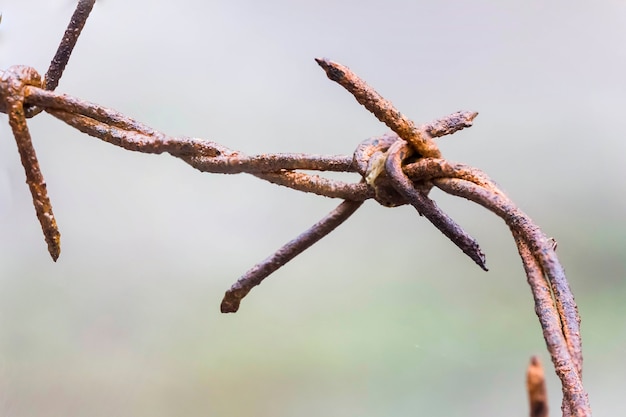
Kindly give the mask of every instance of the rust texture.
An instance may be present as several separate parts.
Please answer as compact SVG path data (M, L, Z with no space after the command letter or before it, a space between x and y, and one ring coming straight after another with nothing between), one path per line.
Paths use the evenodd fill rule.
M96 0L79 0L77 7L69 23L55 55L52 60L48 70L44 77L44 88L47 90L55 90L66 66L73 50Z
M14 66L0 74L0 90L13 134L15 138L22 164L25 170L26 178L32 197L37 217L40 223L49 252L53 260L57 260L60 254L60 234L54 217L50 200L48 196L46 183L42 174L26 121L24 105L24 90L27 85L41 87L41 79L38 73L32 68L23 66Z
M564 397L564 415L581 416L590 416L591 412L587 396L582 384L582 370L581 340L579 336L580 319L575 304L563 303L563 299L573 298L569 289L562 288L563 292L552 295L551 289L560 285L552 280L559 277L562 272L562 267L556 258L550 241L529 218L501 193L496 194L467 180L451 178L440 178L433 181L436 186L448 193L466 198L483 206L503 218L511 230L523 263L535 303L535 311L539 319L548 350L551 356L557 375L561 380ZM572 337L568 329L574 329L577 337Z
M316 59L316 61L325 71L329 79L338 83L351 93L359 103L376 116L380 121L384 123L400 137L410 143L419 154L424 157L440 157L441 153L428 133L418 127L410 120L395 108L391 102L385 99L356 75L348 68L338 63L325 59Z
M252 288L260 284L266 277L328 234L350 217L363 203L363 201L354 201L346 200L322 219L297 237L280 248L271 256L253 267L248 271L227 291L221 304L221 311L225 313L237 312L241 299L247 295Z
M530 417L549 417L549 412L547 392L545 382L544 370L538 357L537 356L533 356L527 369L527 376L526 381L529 403Z
M395 132L361 141L352 155L267 154L248 156L217 143L199 138L169 136L111 109L54 91L95 0L81 0L43 83L34 68L15 66L0 72L0 112L8 114L37 214L51 255L55 261L60 254L60 237L25 118L44 111L82 132L127 150L155 154L168 153L202 172L229 174L247 173L269 182L294 189L344 201L317 223L246 272L225 294L221 306L223 313L236 312L245 296L271 274L331 232L351 216L366 200L371 199L386 207L395 207L410 204L483 269L487 270L484 255L477 243L427 196L432 186L479 204L503 219L511 231L525 271L546 345L562 388L563 396L562 410L564 416L592 416L589 401L582 382L582 345L578 310L564 272L555 252L555 240L545 236L538 226L509 199L487 175L478 169L443 159L434 139L457 132L472 125L477 113L472 111L460 111L423 125L416 125L347 67L325 59L316 60L330 79L340 84L376 117ZM547 404L542 370L536 357L528 369L528 388L531 416L547 416ZM302 171L354 172L359 178L351 184Z
M71 18L67 28L47 71L42 82L43 88L52 91L56 89L80 35L92 10L96 0L79 0L76 8ZM25 114L28 119L40 113L42 109L32 105L25 106Z
M411 154L411 150L407 143L402 140L397 140L389 149L385 165L386 173L391 177L394 188L413 205L420 214L424 216L447 237L454 243L477 264L484 270L487 271L485 256L475 239L468 234L448 216L438 208L435 202L428 198L426 194L415 187L415 183L406 175L402 169L402 161L408 158Z

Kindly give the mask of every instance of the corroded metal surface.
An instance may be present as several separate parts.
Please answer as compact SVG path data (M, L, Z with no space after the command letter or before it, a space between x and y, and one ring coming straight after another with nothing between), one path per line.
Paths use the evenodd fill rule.
M111 109L54 91L95 0L80 0L44 81L34 69L17 65L0 72L0 112L8 114L37 214L51 256L56 261L60 252L60 236L26 121L28 117L44 111L84 133L128 150L145 153L168 153L200 171L226 174L247 173L276 184L344 201L325 217L244 274L226 293L221 305L222 312L235 312L246 295L272 273L328 234L350 217L369 198L387 207L411 204L485 271L485 258L476 241L439 208L427 195L432 186L477 203L502 218L510 229L522 260L545 341L563 390L563 416L591 416L587 394L582 384L582 346L578 310L562 267L556 257L554 240L548 237L480 170L443 159L434 139L471 126L477 112L462 111L423 125L416 125L345 66L325 59L316 60L330 79L344 87L366 108L395 132L360 142L352 155L267 154L248 156L214 142L197 138L169 136ZM354 184L305 173L301 170L352 172L361 177ZM534 406L542 395L540 384L528 382L532 416L545 416L547 404ZM539 374L536 366L531 365L534 381Z

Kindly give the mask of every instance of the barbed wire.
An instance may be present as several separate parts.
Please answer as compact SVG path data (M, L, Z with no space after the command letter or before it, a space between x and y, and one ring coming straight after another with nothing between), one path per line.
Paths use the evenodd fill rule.
M171 137L111 109L54 91L96 0L80 0L48 71L43 79L32 67L14 66L0 72L0 111L7 114L23 165L37 215L51 256L55 262L60 254L60 235L26 120L44 111L84 133L125 149L145 153L168 153L202 172L229 174L246 173L275 184L344 201L325 217L242 275L226 292L221 304L221 312L237 312L243 298L272 273L328 234L350 217L367 200L372 199L389 208L410 204L483 269L487 270L485 257L477 242L427 196L433 187L477 203L502 218L510 229L522 260L546 344L562 386L564 416L591 416L591 409L582 382L582 351L579 314L563 269L557 257L555 240L546 236L498 187L486 174L476 168L444 159L434 139L471 127L478 112L460 111L427 124L416 125L347 67L327 59L316 59L329 78L346 89L379 120L394 132L360 142L352 155L266 154L249 156L212 141L191 137ZM547 411L544 385L529 381L540 365L534 358L529 369L528 391L532 413ZM300 170L347 172L359 174L359 182L349 183L303 172Z

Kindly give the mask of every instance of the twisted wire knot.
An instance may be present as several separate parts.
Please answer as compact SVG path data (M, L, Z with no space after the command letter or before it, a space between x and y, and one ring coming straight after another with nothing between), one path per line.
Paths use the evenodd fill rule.
M11 91L14 93L21 90L27 85L39 87L42 87L43 84L41 75L32 67L21 65L15 65L2 72L2 76L0 78L0 89L7 91Z
M32 67L20 65L14 65L4 71L0 71L0 97L4 98L0 103L0 111L7 114L7 109L12 105L8 102L14 103L16 101L24 102L25 92L25 87L30 86L41 87L43 83L40 74Z

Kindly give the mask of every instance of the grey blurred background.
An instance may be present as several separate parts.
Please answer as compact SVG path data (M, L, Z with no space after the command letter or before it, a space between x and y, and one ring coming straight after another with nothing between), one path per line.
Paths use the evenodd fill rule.
M82 134L43 113L29 122L62 235L62 255L56 264L49 259L5 114L0 117L0 408L5 416L449 416L526 416L525 369L530 356L538 353L546 366L553 415L560 415L560 389L545 348L520 260L503 221L469 202L432 192L439 204L479 240L488 257L489 272L485 274L410 207L386 209L370 201L343 226L254 289L235 316L219 314L221 295L242 273L330 211L338 202L281 188L244 175L226 176L203 174L170 157L131 153ZM351 154L358 141L388 131L318 68L312 58L325 56L349 66L418 124L462 109L480 111L473 127L439 141L445 157L484 169L557 243L582 316L586 386L596 415L625 414L623 393L626 386L626 246L623 119L626 106L626 5L619 1L539 1L343 2L102 0L97 3L57 90L119 110L167 134L205 137L246 153L287 152ZM68 0L1 0L0 69L21 63L45 72L76 4Z

